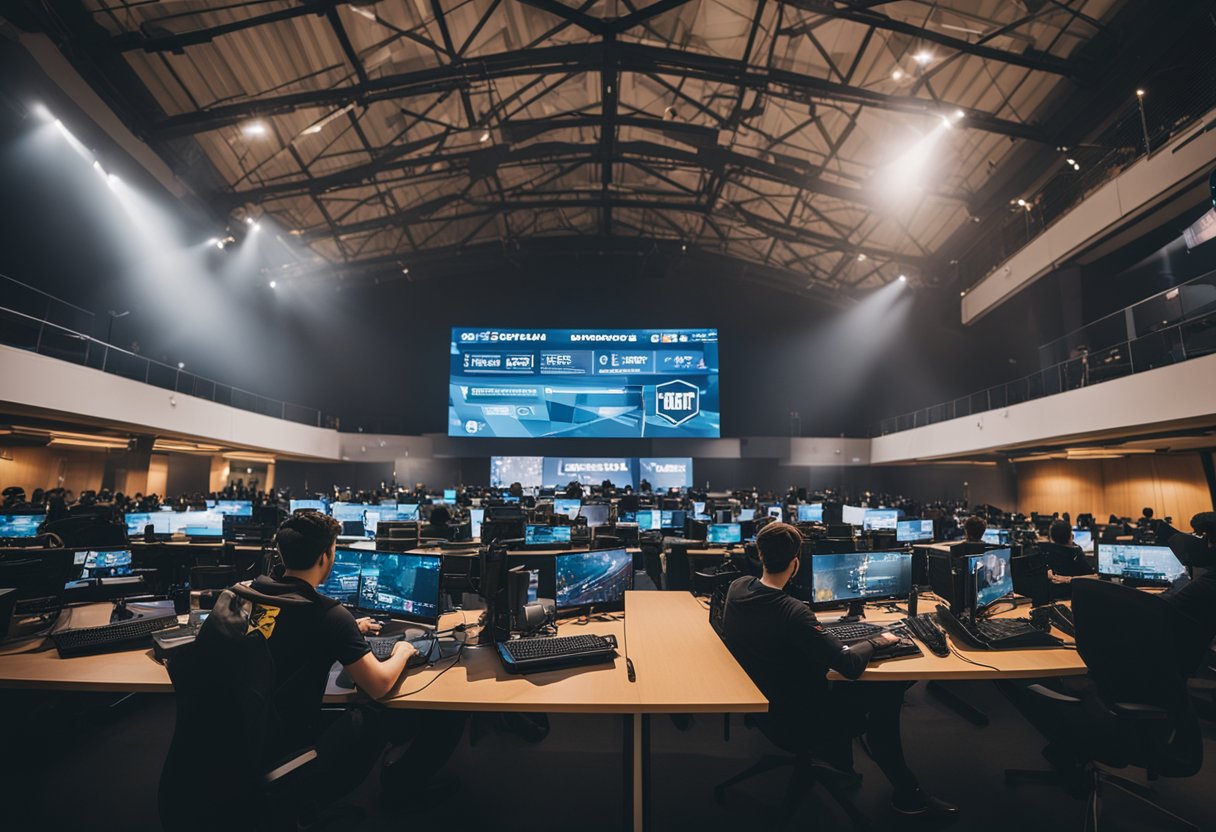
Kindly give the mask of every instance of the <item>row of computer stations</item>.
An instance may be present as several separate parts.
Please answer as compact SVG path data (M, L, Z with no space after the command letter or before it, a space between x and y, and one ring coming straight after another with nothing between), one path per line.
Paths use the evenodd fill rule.
M896 542L912 542L932 540L934 536L933 521L929 519L915 519L911 520L899 520L896 525Z
M1097 548L1098 573L1103 576L1120 578L1129 582L1153 585L1168 585L1184 574L1186 568L1167 546L1110 544L1099 544Z
M38 528L46 518L45 514L0 514L0 538L31 538L36 536Z
M318 591L360 611L387 614L399 619L430 624L437 624L440 607L440 556L366 551L339 548L336 552L334 565L328 578L318 587Z
M873 551L816 555L809 559L811 574L811 598L813 606L826 607L846 603L907 598L912 588L912 555L903 551Z

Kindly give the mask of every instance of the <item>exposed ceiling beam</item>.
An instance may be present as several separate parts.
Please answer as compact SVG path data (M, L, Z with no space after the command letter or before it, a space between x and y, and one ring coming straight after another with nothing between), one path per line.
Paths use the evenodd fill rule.
M1075 77L1078 73L1075 63L1044 52L1029 49L1021 53L1008 51L974 43L923 27L897 20L881 12L858 8L854 5L839 5L821 0L780 0L787 5L819 15L846 20L866 26L910 36L922 41L944 46L952 50L990 60L1066 77ZM800 34L800 27L796 25L787 29L788 34Z
M936 118L960 109L966 114L959 126L1049 143L1050 138L1040 127L997 117L991 114L925 98L893 95L778 68L755 67L735 60L644 44L614 42L607 44L597 42L530 49L480 56L477 60L373 78L369 82L252 99L168 117L151 127L152 139L169 139L237 124L249 118L271 116L307 108L343 106L433 94L510 76L599 71L611 62L621 72L657 73L737 85L777 97L803 101L817 98Z

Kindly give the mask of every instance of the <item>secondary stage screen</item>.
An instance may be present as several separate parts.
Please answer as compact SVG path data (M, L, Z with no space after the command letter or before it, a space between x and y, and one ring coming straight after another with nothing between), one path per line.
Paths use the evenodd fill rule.
M450 360L448 432L450 436L643 438L656 437L718 437L720 433L717 329L637 330L540 330L452 328Z

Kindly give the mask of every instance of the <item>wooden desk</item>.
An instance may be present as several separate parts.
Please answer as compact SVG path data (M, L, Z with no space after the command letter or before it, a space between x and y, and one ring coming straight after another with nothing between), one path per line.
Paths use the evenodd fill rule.
M947 657L937 657L917 642L925 655L886 660L869 665L860 678L871 681L966 681L1049 677L1054 676L1085 675L1087 668L1075 649L1006 650L1002 651L973 649L959 642L943 627L948 644L963 657L990 667L969 663L953 653ZM881 611L876 608L867 608L866 622L881 625L898 621L905 614ZM936 597L927 593L920 597L919 606L920 611L932 611L937 603ZM999 613L995 617L1027 617L1030 613L1027 605ZM1053 629L1052 633L1068 644L1073 644L1073 638ZM821 621L829 624L836 615L823 614ZM832 670L828 678L843 679Z
M573 618L560 622L559 635L594 633L617 635L620 654L614 663L521 676L506 674L494 648L467 646L459 657L440 660L432 667L410 670L385 702L389 707L473 711L565 712L622 715L625 721L626 792L630 798L626 825L635 830L645 829L650 714L678 712L755 712L767 710L767 701L730 655L710 626L706 609L691 593L627 592L625 617L581 623ZM149 650L62 659L53 650L0 656L0 687L112 692L173 692L168 675ZM73 625L83 627L107 622L111 605L98 604L72 609ZM331 673L325 700L338 703L355 698L354 690L336 687L337 667ZM478 612L445 615L440 627L476 622ZM629 682L624 657L626 648L636 667L636 682Z

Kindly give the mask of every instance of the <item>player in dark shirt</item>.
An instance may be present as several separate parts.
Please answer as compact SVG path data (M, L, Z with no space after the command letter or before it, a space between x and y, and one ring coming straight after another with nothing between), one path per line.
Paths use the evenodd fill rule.
M1181 534L1170 540L1170 547L1194 573L1192 580L1176 592L1164 593L1163 598L1178 612L1180 622L1177 634L1177 641L1182 654L1188 657L1188 663L1197 668L1206 658L1213 640L1216 636L1216 512L1203 512L1194 516L1191 521L1196 538Z
M896 642L896 637L886 633L846 646L822 628L810 607L785 592L785 587L800 567L801 533L792 525L774 521L765 527L756 540L763 567L762 578L740 577L729 588L723 617L723 637L730 651L769 700L769 712L761 720L761 728L774 743L792 753L809 751L846 772L852 772L852 738L864 732L872 755L895 789L892 807L903 815L947 819L957 814L956 807L928 795L919 786L904 758L900 734L900 717L905 683L830 683L825 674L831 669L854 681L866 667L875 648Z
M247 586L233 588L254 602L249 626L263 634L273 660L276 680L274 707L276 728L269 740L269 758L312 744L318 753L314 775L318 788L304 800L314 799L320 804L334 800L358 786L372 769L388 742L400 743L413 736L410 752L382 769L382 784L410 781L417 790L447 759L463 731L464 714L423 714L388 712L376 702L349 707L341 717L326 726L321 724L321 705L331 666L338 661L361 691L373 700L383 697L397 686L415 649L408 641L397 641L390 658L381 662L372 653L364 635L377 632L381 626L371 618L356 618L340 603L316 592L333 568L340 522L317 512L304 512L287 519L277 532L276 543L285 567L281 577L260 576Z
M1083 550L1073 541L1071 523L1062 519L1054 520L1049 530L1050 543L1040 546L1048 572L1048 578L1052 585L1052 593L1054 597L1068 597L1070 593L1070 584L1073 578L1096 574L1095 570L1086 559Z

